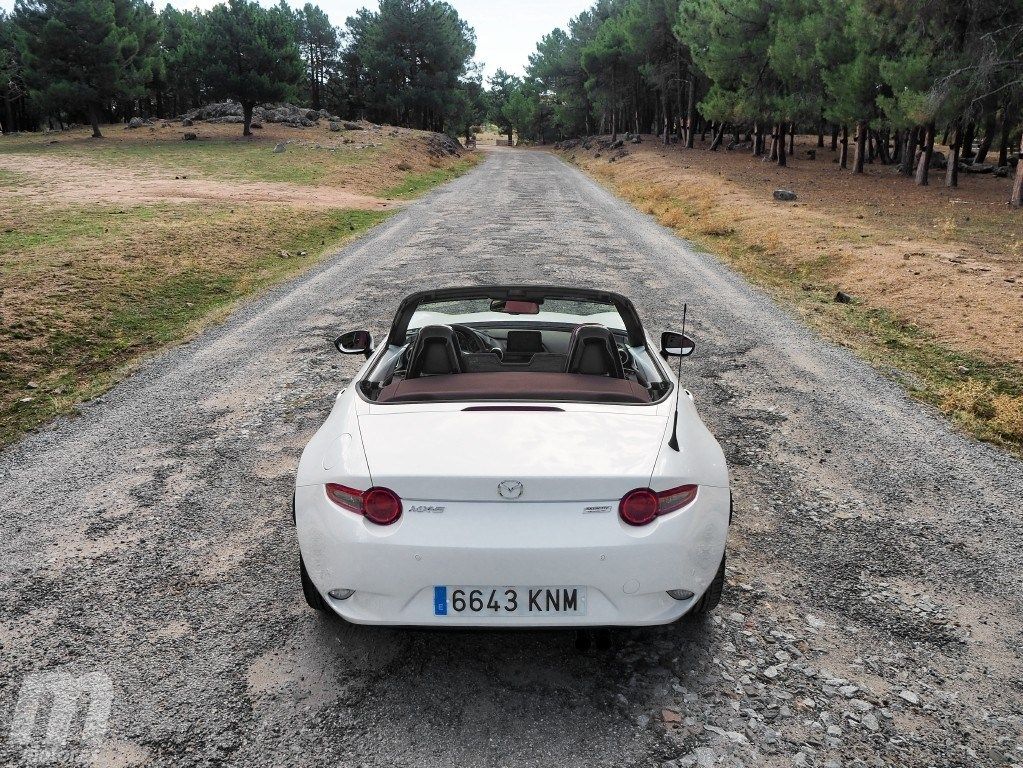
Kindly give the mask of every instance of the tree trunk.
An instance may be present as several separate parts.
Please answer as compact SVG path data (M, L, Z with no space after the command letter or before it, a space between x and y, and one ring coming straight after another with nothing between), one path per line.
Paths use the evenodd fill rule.
M795 126L794 122L789 124L789 155L794 157L795 153L794 143L795 135Z
M841 135L839 161L839 168L846 169L848 165L848 146L849 142L848 131L848 125L843 124L841 128Z
M508 140L508 147L513 146L513 129L510 125L507 132Z
M779 141L777 125L772 125L771 134L771 147L769 155L769 160L775 163L778 159L778 145Z
M897 129L894 135L893 148L893 152L891 156L891 162L895 163L899 163L901 159L901 154L903 138L903 132Z
M695 82L696 76L690 65L687 83L686 108L685 119L686 130L685 131L685 147L690 149L694 147L695 109Z
M924 144L916 170L915 180L917 185L926 186L929 182L929 172L930 164L933 152L935 133L935 126L932 121L926 128Z
M880 160L883 165L891 165L894 161L889 150L889 129L886 128L883 132L874 132L875 142Z
M90 103L88 112L91 126L93 131L92 138L102 138L102 136L99 125L99 120L98 111L96 105Z
M833 124L831 130L831 141L830 150L833 152L837 151L838 147L839 130L839 126L837 124Z
M720 122L717 132L713 134L712 142L709 151L717 151L723 140L723 138L727 125L725 122Z
M817 148L824 148L825 146L824 138L825 122L822 117L818 122L818 131Z
M5 117L2 129L2 134L8 134L15 131L12 104L9 91L4 94Z
M975 161L977 163L983 163L992 145L996 128L996 113L992 110L988 110L985 116L984 129L984 136L979 146Z
M252 114L253 114L254 104L250 102L242 102L243 112L243 136L252 136L251 128Z
M955 126L952 138L952 142L949 146L950 151L946 169L945 184L946 187L953 188L958 186L958 166L960 157L961 145L961 130L958 122Z
M1007 165L1008 157L1009 130L1009 121L1006 108L1003 108L1001 127L1001 137L1000 141L998 165L999 167Z
M754 123L753 129L752 150L752 155L755 156L762 154L761 137L761 132L759 123Z
M1010 205L1015 208L1023 207L1023 135L1021 135L1020 150L1020 156L1017 164L1015 177L1010 198Z
M965 133L960 142L960 151L963 159L970 159L975 157L975 153L973 148L975 133L975 123L969 122L966 128Z
M901 163L899 171L901 175L908 177L913 175L914 161L918 139L919 127L912 127L914 128L904 131L903 144L901 151Z
M866 152L867 132L867 121L861 120L856 123L856 127L854 165L853 170L855 174L863 174Z
M787 167L786 154L786 123L780 123L777 128L779 140L778 141L778 167Z
M672 123L672 118L670 114L670 107L668 98L666 93L662 92L662 119L664 133L663 138L663 143L666 147L670 141L670 130Z

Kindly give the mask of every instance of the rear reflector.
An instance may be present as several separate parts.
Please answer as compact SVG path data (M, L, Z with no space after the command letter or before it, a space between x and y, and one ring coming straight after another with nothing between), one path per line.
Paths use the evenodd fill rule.
M653 521L655 517L676 511L688 505L697 497L698 485L688 484L657 493L650 488L640 488L632 490L621 499L619 506L619 514L622 520L630 525L637 526L645 525Z
M379 487L375 487L362 491L335 483L327 483L325 487L326 495L332 502L341 507L365 516L369 521L379 525L389 525L397 521L402 513L402 504L399 496L390 489Z

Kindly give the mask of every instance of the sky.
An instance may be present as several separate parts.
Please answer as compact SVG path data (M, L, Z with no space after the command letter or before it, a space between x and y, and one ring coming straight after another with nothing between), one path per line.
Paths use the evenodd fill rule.
M568 21L591 5L594 0L447 0L475 30L477 38L476 60L484 64L484 73L488 76L500 67L514 74L522 75L538 40L556 27L565 27ZM376 0L311 0L327 13L334 25L343 26L346 18L362 7L376 8ZM209 8L220 0L170 0L171 4L180 8ZM11 11L15 0L0 0L0 7ZM306 0L287 0L293 6L302 6ZM166 4L167 0L153 0L158 10ZM267 6L275 0L261 0Z

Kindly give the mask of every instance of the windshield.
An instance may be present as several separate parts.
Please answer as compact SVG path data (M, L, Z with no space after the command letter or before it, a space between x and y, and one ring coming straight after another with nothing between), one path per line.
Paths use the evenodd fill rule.
M614 305L609 303L569 299L543 299L535 302L535 311L522 313L511 311L503 306L505 302L484 298L462 299L420 303L409 323L409 331L431 324L444 323L514 322L527 324L544 323L598 323L617 330L624 330L626 326L622 317Z

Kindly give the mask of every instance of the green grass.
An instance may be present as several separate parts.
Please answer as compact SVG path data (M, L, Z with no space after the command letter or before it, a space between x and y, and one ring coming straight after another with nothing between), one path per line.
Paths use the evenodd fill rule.
M152 167L213 179L256 181L313 185L329 182L331 178L347 169L375 161L383 147L357 148L351 145L342 145L336 148L289 145L284 153L274 154L272 142L258 141L245 142L228 139L210 139L190 142L166 140L147 143L64 141L51 145L39 143L0 143L0 152L11 154L36 153L59 157L63 156L109 165Z
M166 222L161 206L148 206L118 211L75 209L45 218L30 236L19 241L19 250L5 257L0 275L0 289L33 291L23 310L0 328L0 445L8 443L29 429L71 409L79 402L102 392L122 376L126 366L147 353L187 337L205 323L223 316L240 300L308 268L327 252L386 218L391 212L347 210L305 211L282 208L270 209L197 206L175 207L173 222ZM156 217L164 226L152 233L158 241L186 248L189 254L179 262L172 253L158 253L140 246L139 232L152 225ZM132 251L138 246L138 259L95 258L103 249Z
M379 196L391 199L413 199L421 195L438 185L458 177L474 166L479 162L477 155L471 155L458 161L448 168L439 168L424 172L414 173L409 173L401 183L379 191Z

